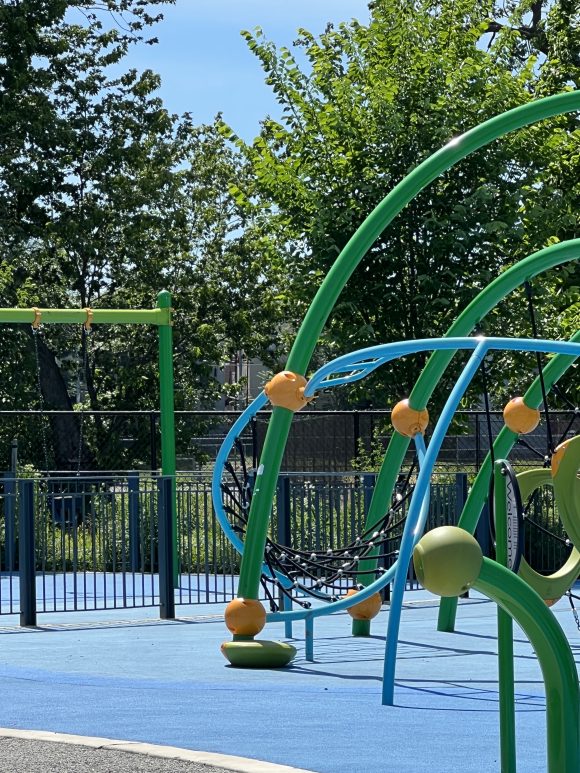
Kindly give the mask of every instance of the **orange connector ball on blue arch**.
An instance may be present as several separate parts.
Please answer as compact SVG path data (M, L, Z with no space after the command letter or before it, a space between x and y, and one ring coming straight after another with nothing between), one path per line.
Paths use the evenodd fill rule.
M409 399L405 399L398 402L394 407L391 414L391 422L395 430L400 434L407 437L412 437L419 433L423 433L428 425L429 421L429 414L427 409L418 410L412 408L409 404Z
M307 381L303 375L297 374L290 371L282 371L274 376L264 387L265 394L273 405L279 407L283 407L295 412L304 407L310 400L304 397L304 391Z

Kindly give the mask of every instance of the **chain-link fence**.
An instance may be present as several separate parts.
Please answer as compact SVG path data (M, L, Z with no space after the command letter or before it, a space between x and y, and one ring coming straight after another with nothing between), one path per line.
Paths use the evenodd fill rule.
M53 445L59 433L54 431L55 425L64 417L82 441L85 450L67 462L63 468L70 471L158 470L160 464L160 421L158 412L82 412L0 411L0 470L55 470L54 460L57 456ZM325 411L305 410L295 415L285 451L282 467L284 471L337 472L376 469L391 433L390 411ZM233 411L177 411L175 416L177 468L182 471L210 471L224 437L240 414ZM495 438L503 426L502 413L493 411L488 418L484 411L459 411L439 453L439 465L450 471L476 472L485 457L491 439ZM513 463L528 466L542 463L548 448L547 423L543 420L535 431L521 438L511 454ZM262 449L270 415L269 411L259 412L242 434L242 442L249 466L256 467ZM578 410L550 412L550 427L554 445L577 431L580 423Z

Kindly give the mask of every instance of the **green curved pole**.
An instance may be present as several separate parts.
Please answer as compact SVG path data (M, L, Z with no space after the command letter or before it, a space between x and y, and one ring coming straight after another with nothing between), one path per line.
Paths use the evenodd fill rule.
M488 453L480 469L468 496L459 521L458 526L473 534L475 530L485 502L488 495L491 470L491 457ZM546 391L549 392L553 386L573 363L576 358L565 355L556 355L548 363L543 370L543 374ZM438 630L450 632L454 630L458 602L456 598L441 598L438 621ZM495 458L506 458L519 437L504 425L493 444ZM538 375L526 392L523 399L527 407L538 408L542 402L542 395L540 379ZM571 341L580 341L580 330L571 337Z
M399 183L371 213L351 238L334 263L318 291L303 321L288 358L287 369L301 374L305 373L321 331L343 287L374 241L399 212L424 188L441 174L469 154L508 133L546 118L580 109L580 91L571 91L532 102L492 118L454 139L422 163ZM246 546L242 560L238 597L258 598L261 565L266 539L270 513L282 457L292 418L287 409L276 408L270 420L249 515L247 532L253 536ZM401 461L405 450L399 440L399 450L403 450Z
M468 335L473 329L501 300L527 280L560 264L580 257L580 239L574 239L545 248L527 257L505 271L476 296L445 333L446 337ZM365 529L377 521L384 513L391 496L399 470L411 439L394 433L389 444L378 475L369 507ZM454 355L454 351L438 351L431 356L419 377L411 394L410 401L415 409L423 409ZM575 359L558 354L551 360L544 375L548 390ZM540 382L537 378L523 399L529 407L538 407L542 400ZM505 427L502 442L497 452L498 456L506 456L518 436ZM489 462L487 458L482 468L483 476L476 491L478 496L487 491L490 472ZM353 634L367 635L371 624L366 621L353 621ZM376 567L372 552L366 561L361 561L360 568L364 572ZM453 604L457 605L457 599L443 599L441 605L450 608ZM358 581L363 584L368 584L370 575L366 573L359 576ZM477 517L483 506L483 499Z
M545 684L547 721L548 773L577 773L580 768L580 695L577 670L569 644L560 626L539 595L522 580L508 569L484 557L478 580L473 583L473 587L493 600L519 624L531 642L539 661Z
M513 641L513 618L498 605L497 614L498 665L501 769L502 773L516 773L516 768L514 658ZM496 559L498 564L508 568L508 524L507 501L507 479L503 474L504 460L496 460L494 467L494 508L496 539Z

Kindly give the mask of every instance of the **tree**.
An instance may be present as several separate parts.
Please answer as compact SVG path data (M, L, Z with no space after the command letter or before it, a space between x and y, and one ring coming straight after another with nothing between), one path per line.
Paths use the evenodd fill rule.
M231 352L244 347L252 355L268 344L268 309L276 286L265 283L262 256L271 250L257 223L228 194L229 185L248 176L241 159L213 126L195 127L190 115L170 116L157 93L160 78L151 71L123 70L123 59L130 46L144 41L150 27L161 18L150 9L163 5L163 0L110 0L95 5L64 0L24 0L0 5L0 233L1 239L0 304L4 306L152 307L158 290L165 286L175 294L176 317L177 407L209 404L220 389L211 372ZM41 366L38 371L45 408L68 409L80 361L88 408L151 408L156 406L156 331L97 327L92 337L91 356L86 358L80 332L48 326L36 341ZM3 331L1 347L10 376L0 388L2 402L12 407L39 406L31 329L25 326ZM79 430L74 417L51 416L56 469L74 468L79 456ZM108 435L119 429L98 421L93 450L83 449L83 465L97 463L93 458Z
M454 2L375 0L367 27L355 21L326 29L319 37L301 28L293 52L267 42L261 30L244 33L250 49L257 55L281 107L281 120L264 119L260 134L250 145L243 142L227 127L222 128L252 164L256 185L232 191L249 208L257 198L269 212L289 273L285 301L291 331L299 324L321 280L354 231L390 189L418 163L461 132L502 111L569 86L577 74L577 33L564 28L572 13L571 3L534 4L528 20L529 2L506 5L497 17L495 3L464 0ZM554 240L576 235L578 222L578 117L569 116L530 128L470 156L430 186L406 208L380 238L355 273L334 310L321 341L318 360L374 343L441 334L463 306L504 267ZM408 393L419 371L416 360L391 372L383 370L348 391L349 404L387 406ZM513 304L497 314L496 331L508 315L513 331L524 327L524 312ZM553 297L553 281L542 294Z

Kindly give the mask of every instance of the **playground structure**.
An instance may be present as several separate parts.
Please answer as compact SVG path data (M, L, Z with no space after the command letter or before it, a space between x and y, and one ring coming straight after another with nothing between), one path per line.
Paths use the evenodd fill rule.
M313 658L313 620L318 616L351 608L354 635L368 635L379 590L393 581L383 683L383 703L392 705L400 614L408 565L423 530L429 499L429 480L439 449L461 397L489 351L505 350L555 354L523 395L505 409L506 426L495 440L471 490L459 524L463 533L474 531L487 498L495 460L506 458L519 435L534 427L548 392L580 354L580 330L567 342L532 339L469 338L475 326L508 294L544 271L580 257L580 240L575 239L540 250L505 271L474 299L441 339L386 344L346 355L320 368L308 381L304 375L320 333L344 285L377 236L419 191L465 156L505 134L545 118L580 109L580 92L569 92L524 105L492 119L458 137L417 167L377 206L347 244L321 286L299 330L284 373L277 374L231 430L218 456L213 482L214 500L220 521L234 545L243 555L238 596L226 609L226 622L235 639L222 645L222 650L233 665L272 667L289 663L295 649L286 643L254 640L267 620L285 620L288 637L292 620L305 619L307 659ZM318 389L328 389L356 381L397 356L428 350L433 352L408 399L397 404L393 412L394 434L387 449L370 505L365 529L355 544L329 552L327 563L321 555L297 556L269 542L267 535L272 502L284 447L294 412L305 406ZM518 620L530 638L540 659L550 700L572 718L558 733L550 705L548 712L549 770L572 772L579 768L578 707L578 678L566 640L541 599L549 602L563 593L578 576L579 556L576 547L564 568L546 580L522 563L522 573L527 583L489 560L470 559L466 577L460 564L460 581L441 603L439 629L452 631L458 595L472 585L496 601L508 616ZM245 499L234 530L221 501L222 475L240 430L268 400L275 406L251 494ZM578 546L577 476L580 446L575 438L553 450L551 470L533 471L521 483L526 496L544 484L553 484L560 514L571 541ZM392 523L395 486L411 439L415 442L419 471L409 506L397 561L388 569L380 565L384 537ZM474 351L454 386L426 447L423 436L428 421L427 402L455 354L464 348ZM268 615L258 600L258 588L264 576L283 593L283 608ZM323 589L332 587L339 573L353 577L359 590L342 600ZM300 577L322 568L329 573L307 590ZM304 593L329 602L315 608L300 599ZM426 585L438 592L431 580L432 570L418 567ZM505 690L511 677L505 658L500 690ZM502 752L511 747L509 730L502 732ZM555 668L562 679L556 687L549 675ZM509 638L504 618L500 621L503 642ZM441 574L440 559L433 560L433 575ZM515 752L505 751L505 755L515 760ZM245 530L245 543L236 533Z
M552 387L580 355L580 331L568 342L538 339L469 337L474 327L505 295L544 271L580 257L580 239L549 246L506 270L465 309L444 338L386 344L345 355L320 368L308 381L303 373L319 332L341 288L371 242L408 200L438 174L475 148L525 124L580 107L580 94L571 92L513 110L460 137L423 164L391 193L351 240L316 297L288 361L289 370L277 375L232 428L217 459L212 496L225 532L244 557L237 598L228 608L226 619L235 639L222 647L233 665L266 667L287 665L296 651L290 644L254 640L267 619L284 621L289 637L293 620L305 620L307 659L313 660L315 618L348 608L354 618L353 633L368 636L371 619L380 607L379 590L394 582L385 661L383 703L392 704L400 611L410 554L415 550L417 571L426 586L439 593L440 564L439 547L419 542L429 507L430 477L444 437L461 398L489 351L524 351L554 355L523 396L506 406L506 428L500 433L473 486L462 515L460 541L474 529L488 494L494 460L506 458L515 440L540 417L538 409ZM348 385L399 357L428 350L433 353L409 398L396 404L392 417L396 430L385 457L370 504L365 527L355 543L307 556L267 540L270 512L284 445L293 415L319 391ZM557 697L558 715L548 712L550 771L578 770L578 684L566 645L537 594L549 602L568 588L578 574L578 551L554 577L544 578L522 563L521 573L535 590L481 558L468 539L469 560L450 572L444 571L446 600L441 604L440 627L452 631L455 595L469 587L477 588L498 602L509 616L517 619L528 634L542 660L547 686ZM163 472L175 501L175 475L170 294L161 292L157 311L21 309L0 309L0 322L99 324L103 323L156 324L160 332L160 358ZM253 487L240 480L241 512L232 513L237 521L232 528L227 505L222 504L222 475L240 432L268 399L275 408ZM579 545L578 490L579 445L574 438L553 449L552 468L523 474L519 479L524 497L540 486L553 485L560 514L572 541ZM424 435L428 420L427 403L436 385L457 351L472 352L426 445ZM413 439L418 463L417 481L411 492L408 475L399 498L394 495L400 476L402 460ZM283 595L283 608L267 615L256 594L263 579ZM398 556L384 552L390 530L405 522ZM333 592L334 582L346 578L355 586L345 599ZM514 755L510 728L502 739L508 758ZM504 656L501 683L502 691L512 679ZM502 642L510 640L506 620L501 618ZM505 726L509 725L509 696L505 702ZM452 535L450 553L460 552ZM519 552L508 542L503 553ZM385 559L395 559L390 567L383 566ZM174 526L171 545L177 550ZM302 581L310 573L313 584Z

